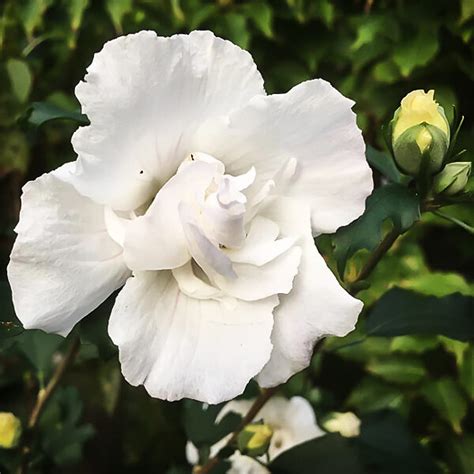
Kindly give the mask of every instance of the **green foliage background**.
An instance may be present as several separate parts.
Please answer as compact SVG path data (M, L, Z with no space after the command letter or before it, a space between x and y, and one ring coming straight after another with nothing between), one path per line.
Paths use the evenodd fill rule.
M284 92L300 81L322 76L356 102L356 112L367 143L380 150L384 146L379 127L388 120L402 97L412 89L434 89L449 118L454 104L466 117L459 144L469 150L465 159L474 159L474 0L365 0L344 1L316 0L233 1L171 0L7 0L0 4L0 320L15 321L5 271L19 209L19 194L22 183L75 158L69 140L77 124L70 121L54 121L36 128L26 121L32 102L47 102L76 116L79 108L72 92L101 45L120 34L152 29L163 35L207 28L251 51L265 79L268 93ZM379 448L379 459L372 460L370 472L438 472L414 461L418 453L387 449L402 436L413 441L444 473L472 473L474 469L474 349L468 342L433 334L386 337L369 335L364 327L367 317L363 315L358 330L344 339L329 340L307 371L294 377L285 389L287 395L301 394L309 398L321 419L330 411L352 410L388 435ZM121 378L116 351L106 335L107 316L111 302L107 302L80 325L81 347L78 359L42 417L34 443L33 472L68 473L144 472L165 473L174 466L185 466L184 404L151 400L141 388L132 388ZM440 298L455 292L474 296L474 250L472 234L427 213L394 247L370 277L371 286L359 294L369 308L393 286ZM45 383L68 341L36 331L19 332L12 338L12 329L2 322L0 337L0 411L12 411L25 422L39 387ZM374 421L374 412L388 408L399 414L400 430L391 432L388 419ZM460 205L447 207L446 212L474 226L472 207ZM359 249L346 264L346 279L357 273L368 252ZM18 455L15 450L0 450L0 471L14 468ZM318 243L336 273L336 264L331 237L322 237ZM412 319L424 308L425 300L413 310ZM256 387L250 386L247 396L255 393ZM384 181L376 172L377 184Z

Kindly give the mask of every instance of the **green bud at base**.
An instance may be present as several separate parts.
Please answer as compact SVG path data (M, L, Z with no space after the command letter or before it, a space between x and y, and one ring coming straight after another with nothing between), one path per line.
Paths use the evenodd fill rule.
M393 143L393 152L396 163L403 173L416 176L420 173L421 164L425 155L428 157L427 165L430 174L434 174L441 169L449 146L449 140L447 135L442 130L435 126L427 123L421 123L421 124L413 126L404 131Z
M433 189L436 194L453 195L460 193L466 186L470 175L472 166L471 162L454 162L446 165L446 167L439 173L435 176L433 184Z

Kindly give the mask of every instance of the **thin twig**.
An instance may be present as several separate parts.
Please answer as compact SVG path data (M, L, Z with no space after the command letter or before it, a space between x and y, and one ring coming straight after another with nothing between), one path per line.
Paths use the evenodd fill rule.
M64 374L69 366L74 360L80 348L80 340L77 336L72 342L62 360L56 368L51 378L45 388L39 391L28 421L28 434L21 449L22 462L18 471L19 474L23 474L27 472L28 457L31 451L30 445L34 431L37 425L44 408L58 386Z
M272 387L274 388L265 389L261 392L260 396L256 399L236 430L233 433L225 445L223 449L230 447L235 443L239 435L246 425L252 422L255 417L270 398L275 394L279 387ZM193 470L194 474L208 474L219 462L219 457L218 454L212 457L202 466L198 466Z
M399 232L394 229L391 230L385 237L382 241L370 256L356 278L349 284L349 291L353 296L361 289L357 287L362 281L367 279L377 265L378 263L385 254L392 246L400 235Z
M39 391L37 399L30 416L28 423L28 428L33 430L36 426L40 416L46 404L54 392L68 367L76 357L80 347L80 342L79 337L76 337L71 344L67 352L62 360L58 365L50 380L45 388Z

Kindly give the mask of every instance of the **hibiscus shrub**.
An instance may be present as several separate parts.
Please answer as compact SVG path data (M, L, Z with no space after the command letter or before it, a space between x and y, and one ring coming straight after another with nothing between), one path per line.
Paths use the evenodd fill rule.
M213 0L4 0L0 10L0 473L68 473L149 472L169 474L242 473L313 474L474 473L474 180L470 176L474 145L473 87L474 11L472 0L447 1ZM192 30L210 30L229 43Z

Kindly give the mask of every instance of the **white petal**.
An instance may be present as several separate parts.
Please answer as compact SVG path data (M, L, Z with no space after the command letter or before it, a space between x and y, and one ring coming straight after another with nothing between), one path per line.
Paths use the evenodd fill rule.
M243 455L240 452L236 451L229 459L231 463L231 467L227 472L227 474L270 474L270 472L267 468L251 457Z
M176 268L185 264L190 258L188 247L179 212L180 203L188 201L193 203L203 199L205 190L215 175L215 166L202 162L192 162L169 180L159 192L151 205L145 214L130 222L126 229L124 249L125 262L133 270L156 270Z
M319 338L328 335L344 336L353 329L363 305L360 301L349 295L340 285L315 247L310 229L310 207L293 198L279 198L267 211L267 217L278 222L283 235L303 235L301 244L303 251L300 266L290 294L281 296L279 306L275 311L275 320L272 338L274 347L270 361L258 376L257 381L263 387L278 385L309 365L314 345Z
M186 220L183 219L183 227L186 235L189 248L194 259L205 272L211 280L220 274L224 279L235 280L237 276L230 260L224 253L211 242L197 225L185 218Z
M263 422L271 426L274 432L269 449L270 459L273 459L284 451L290 449L296 445L325 434L325 432L317 425L314 411L311 405L306 399L297 396L290 399L276 396L270 399L259 412L255 417L253 421L263 420ZM218 422L231 411L244 416L253 404L253 400L233 400L224 406L217 418Z
M226 173L239 174L254 166L257 172L257 181L272 179L276 171L292 158L297 159L296 181L289 186L288 194L306 199L311 205L313 233L334 232L338 227L348 224L363 213L366 198L373 188L371 171L365 159L365 147L361 133L356 124L356 117L351 109L353 102L344 97L328 83L322 80L312 80L300 84L285 94L254 97L248 104L224 119L213 119L203 124L196 137L196 146L226 163Z
M176 400L186 397L209 403L218 403L233 398L242 392L248 382L268 360L271 350L270 335L273 322L272 310L278 303L278 297L273 297L253 303L236 302L232 309L219 302L190 298L181 292L170 271L139 273L129 279L117 298L109 323L109 334L119 349L122 372L127 380L133 385L143 384L152 396L168 400Z
M90 126L80 128L73 136L73 146L79 157L78 175L74 183L81 193L119 210L134 209L153 197L159 188L175 173L178 166L188 154L196 150L190 147L190 137L205 119L221 115L244 104L253 96L264 94L263 81L249 53L227 41L217 38L210 32L195 31L188 35L176 35L168 38L158 37L150 30L111 40L96 54L85 78L76 88L76 95L91 122Z
M250 224L249 232L246 238L243 246L239 249L229 249L224 251L233 263L246 263L258 266L261 266L269 262L285 252L295 243L295 238L288 237L276 240L279 233L279 228L277 224L272 221L261 216L256 216Z
M269 450L270 458L273 459L283 452L297 445L326 434L317 424L313 408L307 400L299 396L295 396L288 400L281 398L276 398L276 403L268 404L261 413L265 421L270 420L275 420L274 423L280 428L274 433Z
M123 285L129 273L123 262L121 247L109 237L104 220L104 208L79 194L71 185L62 180L75 164L70 163L27 184L23 189L20 219L16 229L18 235L13 248L8 269L8 275L13 294L13 299L17 315L26 328L37 328L63 335L67 335L76 323L99 305L115 290Z
M193 271L193 265L191 260L184 265L178 268L172 270L173 275L176 280L181 291L189 297L200 299L214 299L218 300L224 297L222 291L206 283L195 275Z
M234 263L233 268L237 277L232 279L217 275L214 276L214 283L228 295L247 301L255 301L276 294L287 294L292 290L294 277L297 273L301 257L301 247L294 246L268 263L258 266L250 264Z

